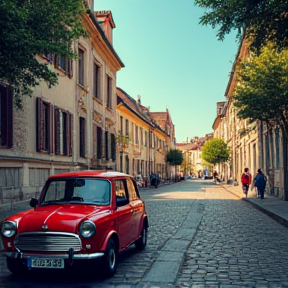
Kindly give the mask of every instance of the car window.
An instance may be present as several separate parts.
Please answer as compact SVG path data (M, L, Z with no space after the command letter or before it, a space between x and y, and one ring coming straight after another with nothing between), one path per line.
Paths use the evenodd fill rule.
M125 189L125 181L127 180L115 180L114 183L115 187L116 201L118 203L123 203L123 201L128 200Z
M56 200L60 200L64 198L65 192L66 181L54 181L56 182L51 182L49 186L48 187L45 198L45 202Z
M132 201L138 199L137 193L135 187L135 186L132 180L131 179L127 179L127 185L129 196L129 200Z
M110 202L111 189L111 185L108 180L98 179L54 179L47 184L48 186L42 203L57 201L74 201L89 202L95 204L104 205L108 205Z

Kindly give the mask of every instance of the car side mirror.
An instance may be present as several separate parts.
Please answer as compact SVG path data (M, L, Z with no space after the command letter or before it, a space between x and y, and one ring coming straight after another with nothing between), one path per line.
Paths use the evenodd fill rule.
M30 201L30 203L29 203L31 207L35 208L37 205L38 204L38 200L35 198L31 198Z

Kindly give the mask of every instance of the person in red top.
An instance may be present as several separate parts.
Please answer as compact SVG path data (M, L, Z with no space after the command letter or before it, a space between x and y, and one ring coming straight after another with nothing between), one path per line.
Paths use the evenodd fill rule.
M241 177L242 188L244 193L246 195L246 199L247 198L249 187L249 186L251 183L251 174L249 172L249 168L245 168L244 171L244 172Z

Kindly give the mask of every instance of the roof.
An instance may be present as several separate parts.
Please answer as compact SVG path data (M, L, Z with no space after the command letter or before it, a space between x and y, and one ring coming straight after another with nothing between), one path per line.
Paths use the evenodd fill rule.
M48 179L64 178L69 177L73 177L71 178L78 177L95 177L106 178L110 179L116 177L121 177L126 176L133 177L127 174L115 171L109 170L84 170L82 171L77 171L62 173L56 174L49 177Z

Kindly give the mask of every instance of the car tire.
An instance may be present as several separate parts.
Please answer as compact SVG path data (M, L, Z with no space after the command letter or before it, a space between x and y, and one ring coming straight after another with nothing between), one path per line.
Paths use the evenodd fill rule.
M146 246L147 242L147 231L148 233L147 227L143 226L140 236L135 242L135 246L137 250L144 250Z
M113 238L110 238L107 244L103 258L102 263L103 267L102 272L103 270L103 275L105 278L109 278L113 276L115 273L117 268L118 260L117 250L117 246Z
M27 270L25 266L22 264L21 260L18 259L6 258L7 267L8 269L13 275L18 276L24 275Z

